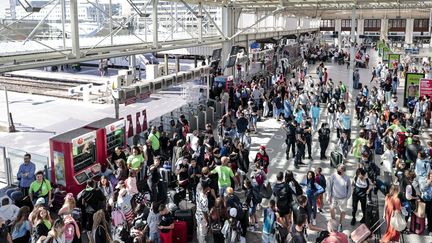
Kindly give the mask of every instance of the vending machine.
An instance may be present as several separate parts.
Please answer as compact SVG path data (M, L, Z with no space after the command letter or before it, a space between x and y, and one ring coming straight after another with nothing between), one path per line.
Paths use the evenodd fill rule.
M91 129L96 131L96 144L97 150L96 157L96 161L104 166L107 162L106 158L109 158L114 151L116 147L124 147L126 143L125 120L120 120L112 118L103 118L103 119L96 121L85 126L85 128Z
M50 146L52 175L52 182L62 187L67 191L77 195L81 190L85 188L86 181L99 175L102 166L96 162L97 147L96 146L96 131L85 128L79 128L50 138Z

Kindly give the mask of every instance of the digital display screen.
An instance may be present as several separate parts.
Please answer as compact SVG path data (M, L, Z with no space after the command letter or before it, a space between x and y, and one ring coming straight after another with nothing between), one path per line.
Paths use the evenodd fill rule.
M221 57L222 49L215 49L214 51L213 49L212 60L220 60Z
M95 146L94 141L88 141L82 144L83 145L74 146L74 155L73 159L74 165L74 173L78 172L92 165L95 161Z
M115 148L118 147L122 147L124 144L124 138L125 130L123 126L122 128L118 129L113 132L109 134L107 134L107 154L110 155L113 153Z
M84 172L81 173L75 176L76 179L79 184L83 184L84 183L89 179L90 179L88 175Z
M235 66L237 58L237 56L230 56L230 57L227 63L227 68L229 68Z
M239 51L239 46L232 46L231 49L230 56L237 55Z

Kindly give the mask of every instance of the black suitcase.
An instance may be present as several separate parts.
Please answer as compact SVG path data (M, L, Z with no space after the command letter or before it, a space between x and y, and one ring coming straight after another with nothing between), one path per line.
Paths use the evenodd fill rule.
M334 151L332 153L331 151L330 158L330 163L331 167L335 168L340 164L341 164L343 160L343 156L340 152Z
M379 213L379 209L378 200L376 197L376 200L372 201L368 201L366 206L365 219L365 223L368 228L371 228L380 218Z
M193 240L194 230L194 215L192 209L182 210L178 209L180 210L176 210L174 214L175 219L181 221L185 221L187 224L187 235L188 241L192 241Z

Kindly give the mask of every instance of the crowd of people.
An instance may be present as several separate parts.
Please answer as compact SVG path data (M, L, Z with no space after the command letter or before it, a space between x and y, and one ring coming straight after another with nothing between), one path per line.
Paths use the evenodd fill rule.
M370 228L380 220L379 211L383 210L387 231L380 237L381 242L398 241L401 233L422 234L427 220L427 230L432 233L432 173L430 163L432 155L432 140L424 143L418 133L430 125L431 97L410 97L409 112L403 112L396 95L402 70L379 63L373 71L369 86L361 83L358 71L354 72L353 83L358 95L350 94L345 81L334 81L325 61L319 63L314 71L309 69L309 63L305 62L293 72L277 75L271 84L259 76L228 90L219 87L217 93L224 108L224 114L217 124L206 124L205 131L191 131L186 117L182 115L168 127L152 126L145 143L123 148L117 147L106 164L102 165L100 179L87 181L84 189L77 196L63 191L48 180L42 171L36 171L30 154L26 154L17 174L20 190L12 190L1 200L0 215L0 242L79 242L84 238L96 243L109 242L167 242L191 240L196 236L197 242L209 242L210 235L215 242L246 242L246 232L261 232L263 243L280 242L307 242L309 231L319 232L317 242L335 243L348 243L348 234L344 229L349 203L352 207L350 224L355 227L363 223ZM268 181L272 161L263 144L258 146L256 155L252 156L253 145L251 135L260 133L259 120L274 119L280 122L286 133L286 165L293 163L296 170L281 170L276 173L276 181ZM334 167L337 172L325 175L321 166L298 176L298 168L317 159ZM395 211L403 215L405 222L411 220L403 230L393 226ZM328 211L331 217L325 226L317 224L317 215ZM358 124L358 136L351 136L354 118ZM355 177L347 176L347 165L355 168ZM385 195L385 205L379 205L377 193ZM319 144L319 158L313 155L314 142ZM334 146L331 153L326 150L333 141ZM357 221L358 210L362 212L362 218ZM354 106L347 104L352 99Z

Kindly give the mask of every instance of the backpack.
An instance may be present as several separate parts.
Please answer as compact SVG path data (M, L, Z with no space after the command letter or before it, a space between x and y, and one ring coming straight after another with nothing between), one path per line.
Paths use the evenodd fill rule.
M256 204L257 204L261 203L263 198L260 192L260 187L258 186L253 186L252 189L253 202Z
M262 171L256 175L255 178L256 181L259 186L260 184L260 186L264 184L265 178L265 176L264 176Z
M380 155L384 154L384 149L382 144L382 140L381 139L377 137L375 140L374 145L375 153L376 155Z
M121 210L113 210L111 214L112 222L113 226L117 227L117 226L121 224L125 221L126 221L126 217L125 216Z
M242 220L244 215L243 208L243 207L240 202L238 202L235 200L232 201L234 205L233 206L235 209L236 207L237 213L236 219L241 220Z
M67 223L64 227L65 240L68 242L70 242L74 240L76 234L76 230L74 224L70 222L71 223Z
M131 238L127 224L127 223L125 220L122 224L118 225L115 229L113 240L119 240L126 243L132 242L132 238Z

